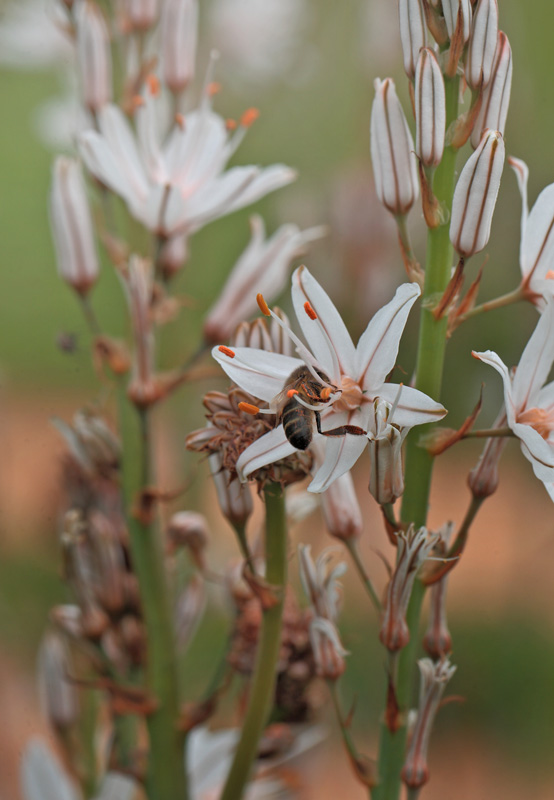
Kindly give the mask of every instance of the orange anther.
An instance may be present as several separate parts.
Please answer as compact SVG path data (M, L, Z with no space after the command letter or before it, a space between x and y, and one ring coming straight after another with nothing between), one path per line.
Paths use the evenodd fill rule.
M332 389L329 387L325 387L321 390L320 395L320 399L323 401L327 401L332 393Z
M287 392L287 396L289 399L293 397L298 394L299 394L298 390L294 389L289 389Z
M238 406L239 410L251 415L255 415L259 413L260 409L256 406L252 404L245 402L239 402Z
M248 108L242 115L240 121L241 126L246 128L251 126L255 122L259 116L259 110L255 108Z
M160 83L158 79L155 75L151 74L146 77L146 84L150 92L153 96L157 96L160 92Z
M208 85L207 90L208 96L212 97L213 96L220 92L221 88L221 84L217 82L212 82Z
M315 311L309 302L310 301L306 301L304 304L304 309L310 319L315 320L317 319L317 315Z
M550 279L550 280L554 279L554 270L548 270L546 274L545 275L545 279Z
M139 95L135 95L132 100L132 104L133 110L134 110L145 105L145 101L143 97Z
M225 346L222 345L218 347L219 351L224 354L231 358L235 358L235 352L231 349Z
M270 317L271 315L269 308L262 294L258 293L256 297L257 303L261 311L265 316Z
M237 128L237 124L236 120L230 118L225 121L225 123L226 129L229 131L233 131Z
M185 129L185 118L183 114L179 112L177 113L176 113L174 118L177 125L183 130Z

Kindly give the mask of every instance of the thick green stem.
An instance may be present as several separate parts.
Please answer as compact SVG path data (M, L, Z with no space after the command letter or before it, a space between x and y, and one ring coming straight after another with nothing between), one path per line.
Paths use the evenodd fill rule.
M266 562L265 580L276 588L278 602L269 609L264 610L254 674L252 680L247 711L243 723L241 736L222 795L220 800L241 800L257 753L258 743L269 716L272 707L276 675L276 668L281 642L282 617L287 570L287 532L284 499L280 485L270 484L264 491L266 507L265 548Z
M449 240L449 219L445 224L429 230L417 360L415 387L436 400L440 399L448 319L435 320L431 308L445 291L450 278L453 260L453 250ZM408 609L407 620L410 632L410 642L399 654L396 684L396 701L398 705L398 728L394 733L382 722L379 761L380 784L372 791L372 800L398 800L401 788L400 772L404 761L407 730L406 719L411 700L415 661L419 647L418 633L421 608L425 590L420 581L416 580ZM418 446L418 439L426 433L427 426L421 426L409 435L407 443L405 477L405 488L402 505L402 522L420 526L426 523L432 472L433 457L427 450ZM450 213L455 182L455 166L457 150L449 146L444 152L443 158L435 173L433 191L442 207ZM445 78L447 116L447 128L458 116L459 78Z
M147 787L149 800L185 800L188 796L184 766L183 735L177 731L177 719L179 711L179 697L176 656L171 608L162 547L154 525L141 517L137 510L137 502L141 491L150 481L150 442L147 411L138 412L128 401L121 387L120 428L123 448L122 475L122 488L129 531L132 565L139 582L141 603L147 637L146 691L156 704L156 710L147 717L149 737L149 761Z

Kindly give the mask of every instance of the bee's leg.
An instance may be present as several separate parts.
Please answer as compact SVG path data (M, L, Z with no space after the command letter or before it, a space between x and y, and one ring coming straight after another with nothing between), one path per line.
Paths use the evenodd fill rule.
M325 436L343 436L347 434L358 435L367 435L367 432L360 427L352 425L345 425L326 431L322 431L321 426L320 412L315 411L316 424L318 433Z

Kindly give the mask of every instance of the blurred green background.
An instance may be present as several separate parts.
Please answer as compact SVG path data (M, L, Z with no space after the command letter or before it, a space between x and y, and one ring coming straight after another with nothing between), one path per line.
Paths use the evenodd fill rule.
M57 68L19 71L2 66L0 85L0 244L3 263L0 294L0 362L3 458L0 470L0 525L0 648L13 673L32 677L36 650L49 606L67 596L58 576L56 497L40 495L40 477L54 485L59 452L53 444L55 434L40 434L53 412L66 417L98 389L88 353L89 338L74 297L57 277L46 207L53 154L37 137L36 106L62 91ZM235 156L234 163L287 163L299 170L298 182L255 205L271 232L282 222L329 225L330 237L313 247L305 262L329 290L349 321L354 339L361 333L374 310L391 296L403 273L391 222L372 196L368 130L374 77L394 76L401 98L408 99L396 26L396 3L388 0L307 0L310 13L303 43L302 77L246 86L228 79L224 63L217 78L224 85L215 109L235 118L250 104L260 108L260 117ZM479 529L483 556L493 574L497 557L486 550L486 536L491 530L501 542L494 513L523 522L520 531L506 531L506 546L523 568L510 579L520 587L512 592L509 582L487 610L487 572L478 587L470 583L462 591L477 592L477 602L457 598L451 622L458 671L451 691L467 698L465 704L447 707L439 723L439 739L454 734L457 743L479 737L531 781L554 783L554 619L551 589L539 590L540 602L533 602L535 566L540 559L542 580L551 581L554 562L552 505L515 448L507 448L517 465L507 475L511 485L492 500L488 530ZM514 63L511 106L506 131L507 153L524 159L530 168L529 203L554 177L554 120L552 10L548 0L500 0L501 26L511 41ZM492 421L501 396L499 379L469 357L471 349L496 349L508 365L516 363L537 317L534 308L519 305L484 317L456 332L450 343L442 402L450 409L449 425L461 422L476 401L481 381L487 382L483 423ZM193 238L190 261L177 280L176 292L191 299L184 313L164 330L162 359L166 367L184 360L197 347L202 317L248 239L249 209L208 226ZM384 674L383 655L375 643L375 626L358 593L348 592L345 604L345 643L350 651L347 698L357 697L355 731L365 737L380 713ZM520 200L514 176L506 166L493 226L480 298L501 294L518 284ZM125 331L125 316L119 283L107 267L92 298L103 328L119 336ZM178 442L202 421L200 398L208 383L183 392L171 402L165 418ZM202 679L205 653L219 641L225 618L215 611L191 659L191 692ZM457 488L434 505L450 515L465 505L463 475ZM408 373L412 370L416 324L415 313L398 362ZM424 258L424 238L420 210L411 211L410 224L419 257ZM55 347L61 331L77 335L78 348L72 356ZM195 460L179 451L175 458L182 469L194 469ZM204 36L209 36L209 2L202 3ZM465 457L470 468L480 450L468 446ZM476 275L483 253L472 260L467 274ZM32 471L36 453L41 472Z

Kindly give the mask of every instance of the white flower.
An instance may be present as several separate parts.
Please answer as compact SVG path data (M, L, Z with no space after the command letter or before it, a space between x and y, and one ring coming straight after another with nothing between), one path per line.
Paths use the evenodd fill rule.
M392 405L398 396L398 385L386 383L386 378L395 365L400 339L410 309L421 292L417 284L404 284L399 287L393 300L376 313L355 347L338 311L326 293L305 267L299 267L292 276L292 299L298 320L311 352L291 333L297 345L298 358L249 348L214 348L213 355L233 381L250 394L271 404L282 391L294 370L308 364L317 380L316 368L328 376L330 383L322 382L322 388L331 389L328 402L320 404L322 431L349 425L366 430L375 398L380 397ZM329 437L314 434L325 447L325 457L310 486L309 491L323 492L333 481L352 467L367 445L366 436L348 434ZM236 463L243 480L255 470L286 457L295 452L281 424L257 440L244 451ZM443 407L418 390L404 386L393 419L398 427L407 427L441 419L447 413Z
M527 194L528 168L523 161L511 157L508 162L515 172L522 197L521 237L520 246L520 265L522 276L521 288L527 297L540 308L544 307L546 297L554 295L554 183L543 189L529 213Z
M546 307L522 355L514 376L512 375L497 354L491 351L472 353L475 357L492 366L499 372L503 379L507 424L520 441L522 452L531 463L535 474L544 484L550 496L554 501L554 381L544 385L554 361L554 298L549 298L546 302Z
M227 162L238 146L255 115L247 112L234 135L229 134L224 118L213 112L207 90L199 108L183 117L179 116L162 144L159 134L158 82L153 78L148 81L143 97L135 110L136 136L119 107L108 103L98 114L99 132L90 129L79 136L80 152L88 168L94 176L124 199L131 213L149 229L163 236L179 233L190 234L209 222L247 205L294 180L295 172L284 165L275 165L262 169L256 166L233 167L225 172Z
M270 238L266 239L264 221L260 216L254 215L250 221L252 235L248 245L234 266L216 302L208 313L204 325L204 334L207 340L213 343L228 339L240 322L249 318L257 309L255 297L250 287L255 286L266 298L272 298L279 294L285 283L291 261L304 253L307 244L325 234L325 227L314 227L301 232L294 224L282 225Z

